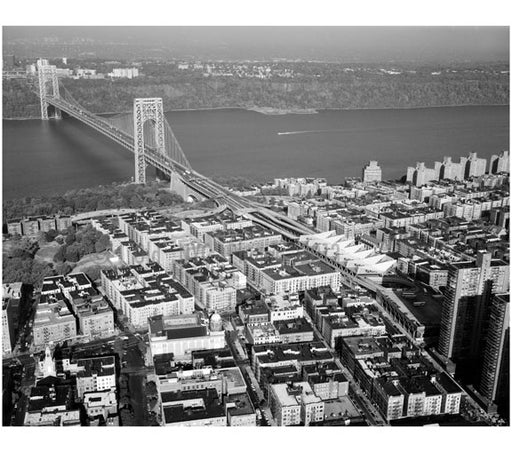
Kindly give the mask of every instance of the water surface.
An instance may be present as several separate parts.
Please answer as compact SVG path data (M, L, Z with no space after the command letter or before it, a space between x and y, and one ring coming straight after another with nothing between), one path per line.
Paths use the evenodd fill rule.
M377 159L382 167L384 178L398 178L405 174L406 167L422 160L430 166L445 155L451 155L454 159L471 152L478 152L479 156L488 158L493 154L509 149L509 106L492 106L487 107L458 107L392 110L373 110L323 111L317 114L293 114L273 116L238 109L168 112L167 117L191 164L198 171L206 175L237 175L263 181L276 177L297 176L326 177L330 183L337 183L349 176L360 176L363 165L370 159ZM103 184L130 179L133 175L133 154L74 119L44 122L37 120L3 121L3 197L7 199L45 194L62 193L69 189Z

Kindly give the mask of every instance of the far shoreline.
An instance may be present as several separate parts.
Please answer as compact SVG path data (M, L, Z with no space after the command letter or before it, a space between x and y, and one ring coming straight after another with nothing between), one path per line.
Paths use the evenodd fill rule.
M272 107L244 107L234 106L212 107L204 107L181 109L177 109L165 110L165 113L182 112L207 111L228 110L241 110L259 113L268 116L281 116L289 114L298 114L302 115L317 114L324 111L368 111L395 110L418 110L423 109L477 107L510 107L510 104L459 104L455 105L443 105L421 106L389 107L370 107L348 108L329 107L325 108L304 108L306 109L294 108L280 109ZM39 117L9 117L2 119L8 121L35 120L42 119ZM130 111L124 111L120 112L111 112L93 113L99 116L109 115L126 114L133 113Z

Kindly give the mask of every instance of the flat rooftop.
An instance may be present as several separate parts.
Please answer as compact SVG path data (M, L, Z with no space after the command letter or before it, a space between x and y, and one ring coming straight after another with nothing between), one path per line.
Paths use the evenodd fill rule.
M405 297L399 292L395 292L395 293L406 307L421 324L431 326L440 325L441 319L442 300L437 299L431 296L428 292L420 291L415 293L414 297ZM419 302L423 305L415 305L414 302Z
M270 363L275 363L283 361L296 360L300 362L317 361L331 361L335 358L328 349L324 346L322 342L307 342L309 343L261 345L255 345L253 348L253 355L257 355L257 359L261 364Z
M226 407L227 412L232 416L237 416L250 415L256 413L250 399L247 393L242 393L238 394L227 395L224 400Z
M324 416L326 421L331 420L340 419L338 418L344 419L357 418L362 417L358 410L349 398L348 396L342 396L337 399L333 400L326 400L324 403Z
M202 390L169 392L161 392L165 423L168 424L207 419L223 417L225 416L224 406L221 402L215 389L206 389Z
M284 383L271 385L272 390L276 395L279 401L282 406L295 406L299 405L299 400L303 399L306 403L321 402L321 399L314 394L308 382L296 382L296 383L290 384Z

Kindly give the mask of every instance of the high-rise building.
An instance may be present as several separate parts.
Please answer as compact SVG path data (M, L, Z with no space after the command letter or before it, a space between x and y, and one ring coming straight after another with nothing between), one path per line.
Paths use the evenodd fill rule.
M9 321L8 310L8 304L10 300L4 298L2 301L2 354L4 355L12 352L12 329Z
M414 185L418 187L424 185L430 181L437 180L439 179L440 162L436 162L435 168L430 168L426 167L424 162L417 162L415 167L407 167L407 176L406 180Z
M464 167L461 163L457 163L453 162L451 157L445 156L441 165L439 179L443 179L460 180L464 179Z
M363 169L363 182L380 182L382 179L382 171L377 161L370 161Z
M482 351L481 347L484 334L483 330L489 310L491 295L509 292L509 264L499 259L491 259L491 253L483 252L478 253L476 261L457 262L450 265L448 271L448 281L441 316L441 328L438 349L443 356L452 360L456 361L462 358L476 358Z
M491 402L498 401L502 398L503 393L508 393L508 390L503 390L505 385L508 385L509 379L508 369L509 365L509 357L510 299L510 294L500 294L492 297L491 301L488 330L484 352L481 379L479 388L481 393Z
M498 155L492 155L490 159L489 169L489 173L494 174L502 172L510 173L509 160L509 151L503 151Z
M487 164L487 160L483 158L478 158L476 152L472 153L469 153L468 157L461 157L460 161L463 166L464 170L464 180L474 176L476 177L484 175L486 171Z
M15 283L5 284L2 285L2 353L7 354L11 352L15 344L18 335L20 315L20 309L23 290L23 285L20 281Z

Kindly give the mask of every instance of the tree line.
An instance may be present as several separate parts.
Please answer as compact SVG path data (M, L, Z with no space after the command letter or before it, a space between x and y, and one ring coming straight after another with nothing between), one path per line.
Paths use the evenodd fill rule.
M183 199L175 193L169 191L165 182L154 181L145 185L114 183L110 185L71 190L61 195L55 195L39 197L28 197L12 200L3 200L4 221L30 216L53 216L58 214L71 215L84 212L108 209L129 208L151 208L170 207L183 203Z
M201 74L173 71L164 65L158 70L149 70L149 76L132 79L109 80L66 79L65 84L78 102L94 113L131 111L134 97L162 97L166 108L178 109L237 107L242 108L265 107L284 109L322 109L403 108L451 105L476 105L509 104L509 89L508 74L495 71L466 70L434 72L435 67L391 75L376 71L363 71L345 72L336 67L311 68L293 79L279 78L265 80L250 78L226 77L205 77ZM39 117L39 101L25 80L4 80L3 91L3 103L4 117Z

